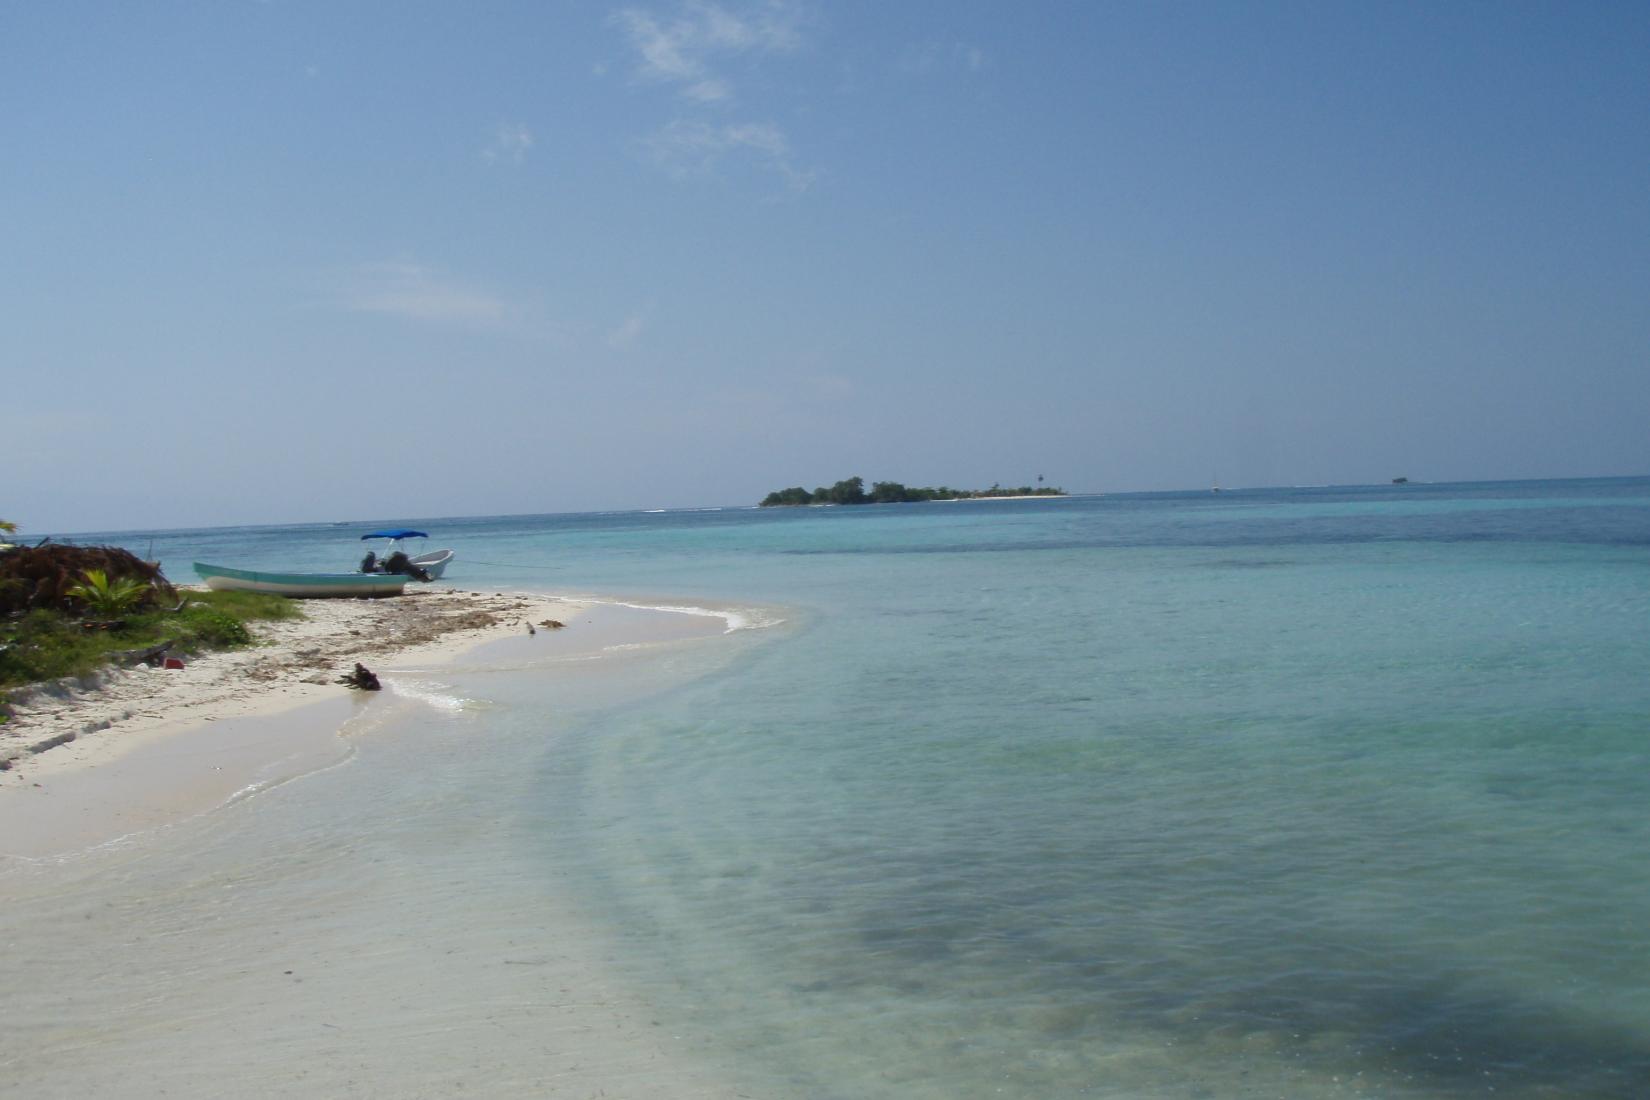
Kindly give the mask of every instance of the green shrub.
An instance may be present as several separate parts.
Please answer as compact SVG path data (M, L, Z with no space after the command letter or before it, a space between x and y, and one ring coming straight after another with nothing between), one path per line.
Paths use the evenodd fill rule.
M181 613L180 618L187 632L197 641L211 646L224 648L244 646L251 643L253 637L243 621L229 614L211 608L191 606Z

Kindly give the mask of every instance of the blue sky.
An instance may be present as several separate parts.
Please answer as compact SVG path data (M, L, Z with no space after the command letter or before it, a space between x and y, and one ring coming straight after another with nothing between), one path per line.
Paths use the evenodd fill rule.
M651 3L274 3L12 4L0 16L6 471L0 515L41 531L749 503L773 488L849 477L970 486L1047 479L1077 491L1343 482L1650 474L1650 6L1641 4Z

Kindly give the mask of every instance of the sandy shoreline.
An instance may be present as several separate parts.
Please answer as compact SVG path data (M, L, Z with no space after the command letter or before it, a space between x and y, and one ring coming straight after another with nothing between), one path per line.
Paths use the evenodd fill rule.
M729 1083L726 1067L704 1057L709 1035L690 1018L663 1027L651 990L615 966L613 932L541 857L554 838L524 829L518 808L537 804L538 780L526 766L552 744L561 702L576 708L627 700L702 666L682 655L726 652L716 640L738 629L741 611L512 594L427 592L395 601L311 601L308 621L267 626L264 646L195 660L182 672L140 669L97 691L48 701L8 734L17 742L114 716L111 726L34 756L0 778L0 935L8 944L0 981L13 996L0 1093L23 1096L422 1096L481 1095L720 1097L755 1093ZM494 722L490 696L473 711L433 704L419 691L479 677L502 690L530 681L543 693L530 722ZM357 692L330 681L360 660L382 676L383 692ZM525 628L547 618L566 622L565 629Z
M378 670L388 662L440 663L482 643L528 632L528 624L576 620L585 604L538 594L432 589L389 600L305 600L304 619L251 624L258 642L248 649L199 655L179 671L139 667L112 673L98 686L28 697L0 731L0 758L10 765L0 773L0 854L35 855L81 847L221 804L250 783L267 782L272 764L285 760L293 772L324 764L326 754L342 754L336 731L375 694L352 691L335 681L359 662Z

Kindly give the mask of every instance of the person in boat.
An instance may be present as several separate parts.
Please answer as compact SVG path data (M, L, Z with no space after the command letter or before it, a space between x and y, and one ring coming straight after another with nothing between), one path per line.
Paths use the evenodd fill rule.
M366 573L381 572L382 568L379 563L375 552L370 549L360 563L359 572Z

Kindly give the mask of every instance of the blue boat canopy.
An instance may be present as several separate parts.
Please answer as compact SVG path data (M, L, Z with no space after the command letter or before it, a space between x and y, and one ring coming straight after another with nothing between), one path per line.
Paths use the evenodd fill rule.
M382 538L395 540L409 538L428 538L427 533L409 529L385 529L361 536L363 540L376 539Z

